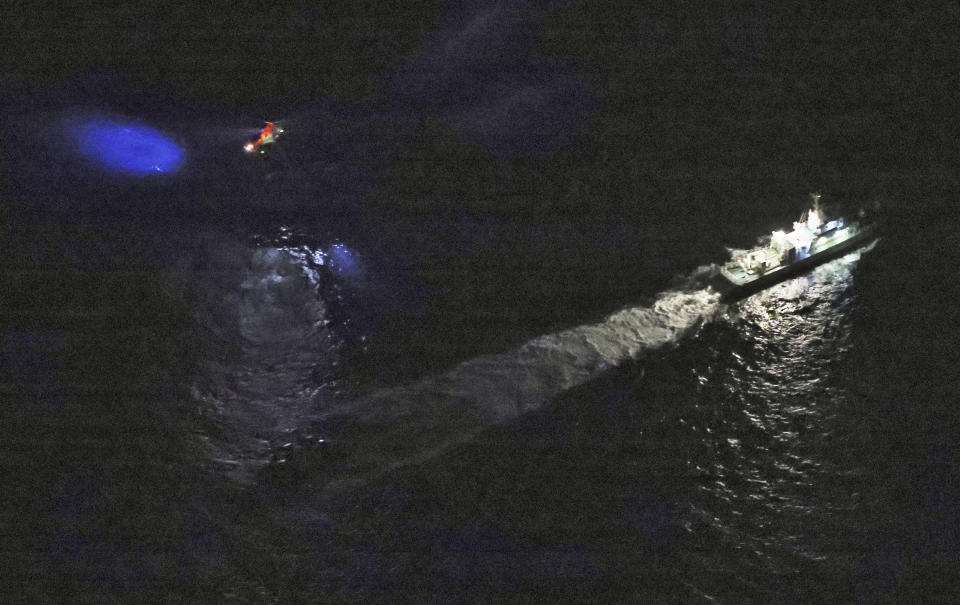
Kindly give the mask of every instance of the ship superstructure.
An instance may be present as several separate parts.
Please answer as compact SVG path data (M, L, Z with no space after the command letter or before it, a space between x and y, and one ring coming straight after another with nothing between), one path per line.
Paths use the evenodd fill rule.
M820 194L812 194L813 206L798 221L794 222L792 232L776 231L771 234L769 244L745 252L721 267L720 278L714 283L727 299L741 298L798 274L866 243L875 233L875 225L863 225L859 222L846 223L842 217L826 221L819 203Z

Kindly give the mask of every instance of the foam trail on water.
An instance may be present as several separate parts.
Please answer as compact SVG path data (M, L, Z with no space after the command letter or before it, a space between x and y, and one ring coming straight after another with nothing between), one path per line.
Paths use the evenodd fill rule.
M633 307L616 312L601 322L538 337L509 352L482 356L460 363L443 374L408 385L383 390L350 404L347 409L332 413L321 421L321 432L326 432L334 443L349 450L330 485L337 486L408 464L425 460L458 443L464 442L485 428L539 408L562 392L591 380L607 370L646 352L674 342L718 308L719 295L704 289L696 291L674 291L662 293L650 307Z

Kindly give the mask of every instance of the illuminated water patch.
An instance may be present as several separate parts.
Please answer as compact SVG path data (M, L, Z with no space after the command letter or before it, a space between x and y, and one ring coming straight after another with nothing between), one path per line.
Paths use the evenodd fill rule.
M358 260L353 252L340 242L329 247L326 252L330 265L339 273L351 276L355 275L359 272L360 268Z
M136 175L143 175L172 172L177 170L183 162L184 154L183 149L159 131L150 127L102 118L94 118L73 125L71 131L81 154L94 161L110 171Z

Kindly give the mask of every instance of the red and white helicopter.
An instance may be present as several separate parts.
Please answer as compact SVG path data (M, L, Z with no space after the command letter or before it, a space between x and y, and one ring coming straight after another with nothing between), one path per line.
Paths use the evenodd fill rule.
M244 146L244 152L251 153L257 152L261 154L265 153L265 147L275 143L280 136L284 131L281 125L274 122L267 121L265 126L261 131L258 138L254 141L247 142Z

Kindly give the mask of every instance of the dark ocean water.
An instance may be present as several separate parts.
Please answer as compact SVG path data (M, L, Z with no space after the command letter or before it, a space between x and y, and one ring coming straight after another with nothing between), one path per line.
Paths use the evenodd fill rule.
M513 303L482 298L489 285L421 259L422 273L398 267L345 237L312 238L309 225L283 225L242 238L211 228L164 231L163 239L121 219L110 226L47 227L43 249L52 262L25 273L14 268L40 236L21 234L7 264L4 338L6 519L14 592L28 600L66 593L124 600L138 595L246 602L305 600L625 600L647 602L868 602L952 593L947 567L957 547L952 410L924 400L937 386L916 387L887 368L886 354L921 355L920 344L887 343L885 285L894 236L736 304L722 304L704 286L717 267L708 263L631 302L612 300L586 323L549 327L522 319L565 303L542 299L518 319L507 316ZM415 281L433 270L448 276L439 293ZM550 281L524 285L538 292L563 289ZM138 250L120 261L111 246L134 246ZM440 264L457 263L459 248L448 251ZM51 251L54 239L79 255ZM454 314L433 329L426 318Z
M238 150L262 117L238 104L208 102L217 80L163 95L99 73L3 96L3 180L0 197L0 599L4 602L431 602L872 603L953 602L960 551L960 424L957 411L956 177L945 132L917 116L918 76L896 61L905 47L891 23L925 23L902 15L845 21L824 33L819 16L806 14L813 47L790 14L693 21L706 43L671 37L676 24L668 16L614 19L570 5L534 27L526 12L464 4L436 23L417 55L355 77L382 92L353 102L283 96L289 134L265 159L243 157ZM724 304L706 285L731 250L746 248L805 209L807 189L816 189L840 213L881 204L886 227L871 245L740 302ZM143 178L110 174L77 149L69 127L91 116L140 121L170 135L186 154L180 171ZM872 58L876 39L895 41L853 78L844 40ZM836 85L833 96L820 95L823 79Z

